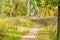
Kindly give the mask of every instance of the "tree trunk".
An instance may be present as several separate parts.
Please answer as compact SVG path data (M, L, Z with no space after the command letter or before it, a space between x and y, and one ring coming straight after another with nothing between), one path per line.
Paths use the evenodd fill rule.
M10 0L10 17L12 17L12 0Z
M26 0L27 2L26 6L27 4L27 13L26 11L28 17L30 14L30 5L29 1L31 0Z

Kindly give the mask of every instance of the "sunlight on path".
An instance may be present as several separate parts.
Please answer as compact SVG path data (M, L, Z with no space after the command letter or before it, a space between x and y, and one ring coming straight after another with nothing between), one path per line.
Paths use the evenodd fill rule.
M38 37L40 30L45 30L43 29L38 28L41 26L37 25L34 25L33 28L31 28L29 32L25 35L20 38L19 40L38 40Z

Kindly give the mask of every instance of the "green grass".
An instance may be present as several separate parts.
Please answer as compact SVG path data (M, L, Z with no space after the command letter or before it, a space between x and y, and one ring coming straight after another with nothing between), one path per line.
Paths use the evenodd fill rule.
M17 40L17 38L20 38L29 31L30 28L25 28L25 30L24 28L22 32L14 32L10 34L5 37L1 37L0 40Z
M46 29L41 31L40 30L39 40L57 40L57 24L53 26L49 25L49 28L48 26L44 28L43 26L40 27L43 27L43 29Z
M0 18L0 40L17 40L17 38L21 38L21 36L23 36L26 33L27 33L34 23L29 20L25 18L25 19L24 18L21 18L20 17L18 18L18 17L12 17L12 18L8 18L7 16L6 18ZM28 23L26 24L26 23ZM29 24L27 25L27 24Z
M40 29L45 29L40 31L39 40L56 40L57 39L56 35L57 37L57 24L53 24L56 22L52 23L49 23L53 21L50 21L46 20L48 21L44 20L36 21L32 21L26 18L19 18L21 17L17 18L19 17L14 17L10 18L6 17L7 18L0 18L0 35L4 35L2 36L0 36L0 40L17 40L18 38L22 38L20 37L27 33L32 26L32 25L37 24L41 25L40 26ZM48 24L46 26L46 21ZM27 22L27 26L26 24ZM54 25L51 25L52 24ZM12 30L13 30L13 31L12 32Z
M39 40L57 40L57 26L58 28L57 24L58 26L57 21L55 18L48 18L46 19L45 19L37 21L36 20L32 22L35 22L36 24L40 24L40 29L45 29L40 31Z
M60 40L60 33L59 31L58 40Z
M50 25L47 26L46 27L44 26L44 27L42 26L45 30L40 32L41 34L40 34L40 40L57 40L57 24L53 26ZM45 28L44 27L45 27Z

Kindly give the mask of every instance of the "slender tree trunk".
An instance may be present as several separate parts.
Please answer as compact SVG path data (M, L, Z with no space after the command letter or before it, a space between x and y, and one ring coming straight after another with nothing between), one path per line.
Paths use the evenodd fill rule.
M3 17L4 12L5 2L5 0L0 0L0 12L2 13L0 13Z
M26 6L27 4L27 16L31 15L30 14L30 5L29 1L31 0L26 0L27 2Z
M41 16L41 17L45 17L45 1L44 0L40 2L42 8L40 9L42 9Z
M35 8L37 16L39 12L39 8L38 8L36 0L34 0Z
M12 17L12 0L10 0L10 17Z

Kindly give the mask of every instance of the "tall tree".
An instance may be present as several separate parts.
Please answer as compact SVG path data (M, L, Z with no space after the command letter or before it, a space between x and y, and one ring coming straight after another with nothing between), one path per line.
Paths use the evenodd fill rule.
M0 0L0 14L3 14L4 13L5 1L6 0Z
M30 0L26 0L26 5L27 13L26 11L28 17L30 14Z
M12 0L10 0L10 17L12 17Z

